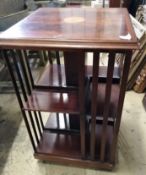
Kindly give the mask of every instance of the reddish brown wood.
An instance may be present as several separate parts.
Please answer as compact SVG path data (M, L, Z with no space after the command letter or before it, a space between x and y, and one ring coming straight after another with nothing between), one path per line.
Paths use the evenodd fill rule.
M107 130L108 120L111 100L112 84L112 80L114 67L115 59L115 54L114 52L110 52L109 55L108 63L107 76L106 88L105 93L105 100L104 104L103 119L102 134L101 145L100 160L103 161L104 161L105 157L105 152L106 142L107 132L108 134Z
M126 9L108 8L104 9L88 8L40 8L29 16L9 29L5 32L0 35L0 43L1 47L14 48L19 47L23 48L28 47L43 48L55 48L62 49L60 48L81 49L110 49L137 49L137 40ZM120 36L127 35L128 33L131 35L131 39L129 40L120 39Z
M86 157L86 149L85 132L86 132L85 129L85 116L86 118L85 109L85 94L86 96L85 91L85 52L81 51L80 50L80 54L77 54L81 57L80 58L78 62L78 70L77 68L78 72L78 85L79 89L78 93L79 103L79 107L80 115L79 113L80 125L80 135L81 149L82 159L85 159Z
M22 109L27 110L41 111L46 112L59 112L68 113L79 114L79 105L78 96L77 92L62 93L56 92L51 92L35 91L36 90L32 91L32 94L28 99L27 103L24 104L24 108Z
M81 159L82 156L80 150L80 139L79 135L75 134L71 135L71 134L64 135L66 134L61 134L51 133L47 131L45 131L41 140L37 148L37 150L35 154L35 157L43 160L48 160L51 162L55 162L67 165L65 164L73 165L81 167L87 167L99 169L110 169L112 168L112 164L108 163L110 154L106 154L106 160L105 162L101 164L99 160L99 156L100 150L99 142L96 142L96 147L95 145L96 150L95 159L97 161L92 161L88 158L84 160ZM107 143L106 148L107 148L106 152L108 153L110 148L112 135L113 133L113 128L112 126L108 126L108 132ZM97 140L101 140L102 134L102 127L101 125L97 125L96 130L96 138ZM45 127L48 128L52 122L50 120L54 120L54 118L51 114L52 117L50 118ZM88 139L86 142L86 146L88 147L89 143ZM87 157L89 157L89 150L87 150ZM68 159L68 164L67 162Z
M61 65L53 64L51 65L47 65L42 71L39 77L36 81L36 85L43 86L62 86L66 87L66 81L65 68L63 64ZM100 66L99 69L99 80L100 82L104 82L106 81L107 67L105 66ZM117 67L114 68L113 79L113 84L114 82L116 83L118 82L119 84L120 77L119 68ZM85 69L86 69L86 73L85 73L87 77L92 77L92 66L86 66ZM66 69L71 70L72 70L73 67L75 67L74 70L74 72L77 64L74 60L73 63L74 64L68 65L70 66ZM77 71L76 73L72 72L74 73L73 77L72 81L77 81ZM79 60L77 59L76 59L77 61Z
M93 72L92 76L93 74L92 83L92 94L91 105L92 103L91 108L91 130L90 135L91 139L90 144L90 149L91 159L94 160L95 156L95 146L96 136L95 138L96 134L96 121L97 107L96 103L97 101L97 97L98 81L99 65L100 56L99 52L95 52L93 58Z
M96 102L97 106L97 115L98 117L102 117L104 109L105 95L105 90L106 86L105 83L99 83L98 86L98 90L97 88L98 93L97 104ZM119 92L119 85L113 84L112 85L111 96L110 107L108 115L109 115L109 118L114 118L114 117L116 113L117 104L118 100ZM88 102L86 108L87 110L87 114L91 115L91 99L90 94L89 92L89 97Z
M22 112L25 118L25 114L34 111L38 111L40 115L42 111L56 113L54 122L51 117L48 122L57 129L52 131L42 125L43 134L42 138L38 138L38 144L32 140L35 132L31 127L33 123L30 119L31 116L27 116L29 122L25 119L27 127L34 149L36 158L44 160L48 160L53 162L93 168L112 169L115 161L117 141L121 118L122 109L124 100L126 84L131 55L131 50L138 48L137 40L127 11L126 9L109 8L105 9L87 8L41 8L0 35L0 45L1 49L17 49L17 53L24 53L21 51L34 50L39 52L42 50L48 50L63 51L65 58L65 69L61 66L57 66L52 64L50 68L46 68L37 83L42 89L37 89L35 85L30 88L31 93L26 92L27 83L31 77L21 77L24 84L20 82L27 94L26 102L22 101L20 92L24 93L24 91L18 89L15 75L7 58L13 60L14 54L10 58L4 55L10 71ZM98 67L97 60L94 59L94 77L92 71L92 67L85 67L84 63L85 59L85 55L88 51L101 53L103 52L112 53L122 53L126 55L122 70L124 74L119 74L118 69L114 68L113 61L109 62L109 68L102 68ZM64 124L65 126L62 131L59 131L60 123L59 117L60 113L68 116ZM71 132L75 129L71 126L68 126L68 123L74 126L78 126L78 132ZM19 66L17 74L24 75L25 70L21 70ZM129 39L121 39L126 35L130 36ZM34 125L37 125L36 117L34 116ZM54 89L50 89L49 85L53 85ZM19 57L18 62L21 59L21 55L17 54ZM23 60L28 58L24 54ZM97 71L99 74L96 78ZM102 145L102 150L99 146ZM119 77L121 79L119 84ZM75 87L73 90L71 86ZM98 98L96 98L98 92ZM91 135L92 141L90 139Z
M109 6L112 7L120 7L121 1L122 0L109 0Z
M130 5L132 0L123 0L123 7L129 8Z
M61 134L51 133L47 131L44 131L42 138L37 148L37 152L39 153L50 154L58 156L60 156L72 158L81 158L80 145L80 136L77 134L69 135L71 134Z
M115 163L115 153L118 139L118 135L121 121L122 110L124 101L126 88L126 84L128 77L128 76L130 65L132 53L132 51L128 51L130 52L127 52L125 57L123 70L122 75L121 82L120 86L119 97L117 105L117 110L115 115L116 119L114 130L113 141L112 139L111 155L111 162Z
M99 171L99 169L103 170L107 169L105 170L112 170L114 168L113 164L112 164L109 162L105 162L101 163L100 161L82 160L84 159L75 159L66 157L56 156L52 155L52 154L48 156L47 154L35 153L34 155L37 159L45 161L44 160L54 163L61 164L68 166L73 166L85 168L85 167L88 168L98 169Z
M81 148L82 158L85 158L85 108L84 110L85 101L84 97L85 97L85 77L85 62L85 52L79 50L79 52L67 51L64 52L64 62L65 66L66 82L67 86L78 86L79 88L78 94L79 102L79 117L77 118L73 117L75 116L70 115L70 128L76 129L80 129L81 144ZM80 124L77 124L78 123Z

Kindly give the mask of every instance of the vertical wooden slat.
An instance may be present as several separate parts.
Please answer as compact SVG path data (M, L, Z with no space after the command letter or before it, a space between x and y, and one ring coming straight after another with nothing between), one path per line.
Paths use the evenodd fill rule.
M24 64L24 58L25 60L23 53L23 51L18 51L17 49L16 53L18 54L19 58L22 68L22 74L24 75L24 79L25 81L28 94L29 95L31 95L31 89L28 76L26 69L26 66ZM40 129L38 124L36 128L33 117L31 111L28 111L29 116L31 121L31 123L34 133L37 143L39 143L39 139L37 133L37 128L39 130ZM38 123L37 122L37 118L35 118L37 125ZM35 116L35 111L34 114ZM41 132L40 135L41 137Z
M23 56L23 52L20 50L16 50L17 54L18 54L21 65L24 78L26 85L28 95L31 95L31 89L29 80L28 75L26 71L26 66L25 68L24 60L25 58Z
M97 105L97 97L98 81L99 65L99 53L97 52L94 53L93 61L93 65L92 86L92 91L91 95L92 93L91 104L91 133L90 138L91 136L90 145L90 149L91 159L94 160L95 156L95 145L96 141L95 143L96 137L96 121Z
M31 89L30 80L29 82L30 78L26 69L26 66L24 60L25 62L27 58L25 56L23 50L19 51L21 50L18 50L16 51L19 56L20 64L21 62L22 74L25 76L23 77L26 84L26 87L28 95L31 95ZM37 143L39 143L39 138L37 133L37 129L40 129L38 124L37 127L36 127L33 116L31 112L32 111L28 111L29 116L31 121L31 123L33 130ZM36 112L33 111L34 115L36 115ZM37 120L37 118L34 119ZM41 132L40 135L41 137ZM37 121L36 122L37 124Z
M32 74L29 63L27 56L27 54L25 50L23 51L22 52L22 53L25 59L28 71L30 79L30 82L33 89L34 87L34 82Z
M40 61L41 65L45 65L45 60L44 51L43 50L39 50L38 52L40 59Z
M67 117L66 113L63 113L64 121L65 125L65 129L68 129L67 121Z
M39 141L39 140L36 128L35 124L31 111L28 111L28 112L30 119L33 130L37 143L38 145Z
M62 65L58 64L57 69L58 73L57 71L58 77L58 81L60 86L61 86L65 85L63 83L62 70L61 66Z
M21 109L22 115L24 119L26 127L28 131L29 136L32 144L32 146L35 152L36 152L36 148L33 136L31 132L31 131L28 120L27 121L27 117L25 111L23 111L23 104L20 93L19 89L17 85L15 76L13 71L11 65L9 58L8 54L7 56L7 52L6 50L2 52L2 53L3 60L4 58L8 67L8 71L9 70L11 76L12 82L13 83L17 98Z
M44 129L44 124L42 118L41 112L39 110L38 112L39 118L42 130Z
M51 56L51 51L48 51L48 59L50 64L53 64L52 55Z
M78 80L79 94L79 101L80 117L80 129L81 145L81 153L83 160L85 157L85 151L86 153L85 144L85 52L81 51L77 54L79 54L78 76Z
M39 132L40 138L42 136L41 127L39 121L38 116L36 111L33 111L35 118L37 126Z
M126 84L127 82L128 76L130 65L132 53L131 51L127 51L124 62L123 71L121 81L120 92L118 102L118 107L117 109L115 118L116 118L114 130L113 139L111 149L111 154L110 159L113 164L115 160L115 155L117 143L118 136L121 120L122 111L124 100L126 88Z
M28 60L26 51L24 50L25 51L22 50L21 52L23 56L23 57L25 60L28 72L29 75L28 75L30 79L31 86L33 89L34 85L34 81L32 75L32 74ZM41 138L42 135L41 128L38 118L37 112L36 111L32 112L34 113L37 125L40 136Z
M60 56L59 51L56 51L56 56L57 64L60 65Z
M59 117L59 113L56 113L56 116L57 126L58 130L60 128Z
M107 132L108 117L109 113L110 103L111 92L112 86L113 73L114 69L115 57L115 53L111 52L109 54L108 64L107 77L106 87L105 96L104 110L103 113L102 133L101 144L100 159L102 161L104 161L105 155L106 138Z
M14 64L18 79L19 80L22 91L22 92L24 99L25 103L27 100L27 95L23 81L20 71L18 65L18 61L16 59L16 53L14 51L10 51L11 56L13 60Z

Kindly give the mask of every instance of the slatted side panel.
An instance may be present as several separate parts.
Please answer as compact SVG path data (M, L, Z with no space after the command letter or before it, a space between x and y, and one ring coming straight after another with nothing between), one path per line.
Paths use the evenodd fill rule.
M110 109L112 105L113 89L114 69L116 57L116 52L109 51L107 61L108 62L107 69L105 77L105 81L104 83L100 81L99 76L99 71L101 56L100 52L94 52L93 61L92 83L91 94L91 115L90 134L90 154L91 160L97 160L97 159L103 162L107 161L107 141L109 136L108 134L109 128L109 124L111 129L114 122L111 119ZM102 111L100 115L102 116L100 116L98 111ZM103 102L101 102L101 99L103 99ZM100 92L101 93L103 94L101 96ZM102 87L103 89L100 88ZM103 96L102 98L100 97ZM108 149L109 152L109 147ZM100 121L99 120L100 117ZM109 146L109 142L108 145Z
M115 153L118 139L118 135L121 121L121 118L123 106L125 94L127 82L128 76L130 65L132 53L131 51L127 51L125 54L125 57L123 65L123 70L121 79L120 88L119 97L117 107L116 114L115 118L116 118L114 127L113 136L112 144L111 149L111 150L110 160L113 164L115 160Z
M24 53L26 53L22 50L7 50L3 51L4 55L9 71L11 75L12 80L16 93L18 100L24 119L30 138L30 139L35 152L40 139L41 139L43 130L43 124L42 117L40 112L32 111L27 111L27 112L23 110L24 106L23 106L26 101L27 103L28 98L31 94L32 90L32 84L31 79L28 68L27 57Z
M36 148L40 141L44 130L45 129L41 111L30 111L32 110L25 111L24 108L24 104L29 100L27 99L31 97L32 91L35 87L34 80L32 74L32 72L29 61L29 56L28 54L29 50L24 50L16 49L18 50L13 49L15 50L7 50L3 51L3 56L8 66L12 79L15 89L16 93L20 106L26 125L32 144L35 152ZM56 54L56 62L59 66L60 64L59 52L55 52ZM41 51L38 50L37 52L42 54L45 51L39 50ZM66 124L66 114L64 114L64 120ZM57 120L59 120L59 115L57 112L56 118L57 116ZM59 125L58 128L59 130Z
M36 153L36 149L38 138L39 137L34 137L36 136L32 134L30 123L29 124L28 118L24 110L23 109L23 105L24 101L27 101L27 94L23 80L23 78L20 70L19 69L18 63L16 58L17 54L14 50L3 50L3 57L5 60L9 70L12 80L15 90L20 107L22 112L23 116L28 132L33 148ZM12 68L12 65L14 65L14 68ZM21 92L22 90L22 96L21 94L20 90ZM16 69L16 73L15 71ZM18 83L19 80L19 84ZM18 85L20 84L20 86Z
M122 69L120 67L120 81L117 85L113 83L115 65L117 53L116 51L109 51L108 56L107 74L106 74L105 78L106 82L100 82L99 75L99 67L100 53L96 52L94 53L93 60L93 66L91 96L91 115L90 136L90 154L91 160L98 160L102 162L109 162L114 163L115 159L117 142L120 124L121 122L121 117L124 99L125 95L127 78L128 76L128 72L130 64L131 57L131 53L132 52L128 51L122 54L125 56L123 56L124 60L122 59L123 64ZM100 92L104 97L104 104L103 102L101 106L100 103L99 103L101 99ZM103 108L101 116L98 115L98 110L100 110L100 107L104 107ZM111 108L114 108L114 112L113 110L111 114ZM106 87L101 90L99 87L102 87ZM100 117L100 123L98 122ZM109 131L111 132L109 135Z
M108 61L107 76L106 84L105 95L104 109L103 114L102 131L101 145L100 156L100 160L103 161L104 161L105 157L105 152L107 136L107 129L109 113L111 97L112 83L113 75L115 60L115 54L114 52L110 52L109 55Z

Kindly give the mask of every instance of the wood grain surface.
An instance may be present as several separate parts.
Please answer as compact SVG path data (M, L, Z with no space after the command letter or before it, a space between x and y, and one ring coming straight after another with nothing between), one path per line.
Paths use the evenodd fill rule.
M137 40L131 24L127 10L123 8L103 8L99 9L93 8L41 8L31 14L23 20L19 22L9 29L0 35L0 43L1 47L25 47L54 48L79 48L90 49L105 48L112 49L110 48L121 49L137 49ZM127 38L125 37L129 35L131 39L122 39L121 37Z

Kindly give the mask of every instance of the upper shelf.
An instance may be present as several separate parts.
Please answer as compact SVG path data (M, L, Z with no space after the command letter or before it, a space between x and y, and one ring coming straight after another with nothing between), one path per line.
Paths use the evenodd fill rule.
M123 8L103 8L99 9L93 8L40 8L24 19L0 35L0 45L5 48L8 47L13 48L20 47L24 48L25 47L52 48L61 48L63 49L68 48L83 49L81 48L88 49L134 49L138 49L137 41L127 10Z
M65 87L67 86L66 84L65 69L64 65L61 65L53 64L51 65L47 65L42 72L39 77L35 84L38 86L43 86L47 87L48 86ZM107 76L107 67L105 66L100 66L99 69L99 74L98 76L99 82L106 82ZM119 67L114 67L113 78L113 83L119 83L120 81L120 76ZM92 66L86 66L85 68L86 76L88 77L92 77Z

